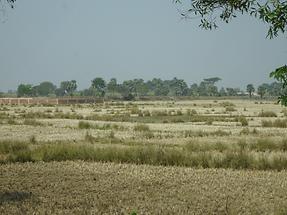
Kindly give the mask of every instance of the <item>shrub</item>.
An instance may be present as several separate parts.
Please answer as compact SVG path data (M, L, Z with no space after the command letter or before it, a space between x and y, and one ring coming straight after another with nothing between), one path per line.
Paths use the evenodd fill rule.
M259 113L258 116L261 117L277 117L277 114L275 112L271 111L263 111Z
M24 125L37 126L41 126L44 125L40 122L34 119L25 119L23 123Z
M258 139L255 143L251 144L250 145L250 149L252 150L266 152L264 151L269 151L278 150L279 146L271 140L267 139Z
M146 131L142 132L142 136L147 139L151 139L154 138L154 133L153 132L149 130L150 131Z
M93 128L93 125L88 122L83 121L79 121L78 126L79 129L89 129Z
M211 133L211 135L218 136L227 136L231 135L231 132L229 132L218 129L218 130L215 131Z
M213 119L209 119L206 121L206 125L212 125L213 123Z
M35 144L37 142L36 139L35 135L32 135L29 139L30 143Z
M0 144L0 154L14 153L14 152L26 150L29 148L27 143L26 142L10 141L1 141Z
M248 126L248 121L245 116L238 116L240 117L236 117L235 120L235 121L240 122L242 126Z
M191 116L196 115L197 115L197 111L195 109L189 110L191 109L187 109L187 115Z
M148 125L142 124L137 124L139 125L135 125L134 130L134 131L141 132L145 132L150 131L150 129Z
M259 133L259 131L255 128L251 131L250 132L249 128L244 128L240 131L240 135L245 135L254 134L255 135Z
M17 125L18 124L16 120L15 122L15 120L10 118L9 120L8 118L7 124L12 125Z
M132 107L130 111L131 114L140 114L141 112L142 111L137 108L139 107Z
M283 114L286 118L287 114L287 109L284 109L280 112L283 113Z
M283 151L287 151L287 139L283 139L280 144L280 149Z
M168 115L167 111L153 111L152 114L152 116L168 116Z
M248 153L244 151L239 151L241 152L230 152L225 155L222 161L222 167L226 168L239 169L245 169L252 168L254 160Z
M227 101L220 103L220 106L227 107L235 107L235 104Z
M176 123L181 123L185 122L184 119L179 116L177 117L173 117L171 120L171 122Z
M277 119L274 121L266 120L262 120L262 127L272 127L283 128L287 128L287 119Z
M93 136L88 132L86 132L85 137L85 141L86 141L90 143L92 143L97 142L97 138Z
M143 111L143 115L147 117L151 116L151 114L148 110L144 110L146 111Z
M281 119L283 120L277 119L273 122L273 126L275 127L282 128L286 128L287 126L287 119Z
M115 134L114 131L110 131L109 135L107 136L111 139L115 138Z
M225 109L226 111L231 112L237 111L234 107L230 106L227 106Z
M240 131L240 135L246 135L250 134L250 132L249 128L244 128Z
M269 120L262 120L262 127L273 127L273 122Z

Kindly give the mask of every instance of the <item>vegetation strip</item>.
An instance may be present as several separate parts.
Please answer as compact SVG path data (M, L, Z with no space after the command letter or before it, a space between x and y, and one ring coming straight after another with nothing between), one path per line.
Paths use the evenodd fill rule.
M283 140L277 143L267 140L259 139L254 143L248 144L242 140L231 146L227 144L219 143L204 143L190 142L181 147L173 148L156 145L132 145L125 147L120 147L116 144L112 144L106 147L97 147L92 144L86 143L78 143L74 144L68 143L35 143L33 144L25 142L1 142L0 147L1 163L13 162L60 161L73 160L96 161L123 163L146 164L154 165L175 166L182 166L202 168L228 168L237 169L282 170L287 169L287 157L281 154L287 151L287 139Z

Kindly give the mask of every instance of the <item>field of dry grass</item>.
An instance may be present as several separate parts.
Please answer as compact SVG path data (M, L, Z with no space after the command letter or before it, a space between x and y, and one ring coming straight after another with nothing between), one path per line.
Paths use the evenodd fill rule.
M201 169L196 170L190 168L119 164L107 163L93 163L76 161L78 162L61 162L12 164L0 166L0 214L116 214L131 214L135 212L139 214L286 214L287 196L287 172L244 171Z
M42 106L38 105L22 106L0 106L0 167L1 171L0 182L0 213L11 214L31 213L66 214L86 212L88 214L130 214L134 212L141 214L175 214L179 213L210 214L285 214L287 202L286 188L287 150L287 109L271 101L227 100L194 100L192 101L163 101L107 102L103 104L63 106Z

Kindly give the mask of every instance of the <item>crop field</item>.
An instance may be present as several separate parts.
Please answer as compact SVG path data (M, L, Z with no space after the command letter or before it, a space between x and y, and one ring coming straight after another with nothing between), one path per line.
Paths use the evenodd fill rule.
M287 214L287 109L273 101L253 100L221 100L158 101L108 102L96 104L62 105L0 105L0 214L214 214Z

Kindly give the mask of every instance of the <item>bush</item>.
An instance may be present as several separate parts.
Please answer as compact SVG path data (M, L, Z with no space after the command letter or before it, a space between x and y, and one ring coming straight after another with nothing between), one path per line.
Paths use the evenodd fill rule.
M275 112L271 111L263 111L259 113L258 116L259 117L277 117L277 114Z
M273 122L269 120L262 120L262 127L273 127Z
M280 112L283 113L283 114L286 118L287 114L287 109L284 109Z
M37 126L41 126L44 125L40 122L34 119L25 119L23 123L24 125Z
M211 135L218 136L227 136L231 135L231 132L229 132L218 129L218 130L215 131L211 133Z
M256 140L258 141L252 144L250 144L250 149L252 150L264 152L267 151L271 151L278 150L279 148L279 146L271 140L267 139L258 139L260 140Z
M287 128L287 119L277 119L274 121L266 120L262 120L262 127L272 127L283 128Z
M15 121L15 120L10 118L9 120L8 118L7 124L12 125L18 125L17 121Z
M147 139L151 139L154 138L154 133L153 132L149 130L150 131L146 131L142 132L142 136Z
M234 107L230 106L227 106L225 109L226 111L231 112L237 111Z
M89 129L93 128L93 125L88 122L83 121L79 121L78 126L79 129Z
M187 115L191 116L196 115L197 115L197 111L194 109L190 110L189 108L187 111Z
M212 125L213 123L213 119L207 119L206 124L207 125Z
M248 121L245 116L240 116L236 118L236 121L241 123L242 126L248 126Z
M19 151L23 151L28 149L29 148L27 143L26 142L10 141L1 141L0 144L0 154L4 154L13 153Z
M244 128L240 131L240 135L246 135L250 134L250 130L248 128Z
M139 124L134 127L134 131L141 132L145 132L150 131L150 129L148 125L143 124Z
M167 111L153 111L152 114L152 116L168 116L168 115Z
M93 136L88 132L86 132L85 137L85 141L86 141L93 144L93 143L97 142L97 138Z
M240 131L240 135L256 134L260 133L259 132L255 127L251 132L249 129L250 128L244 128Z
M234 104L230 102L227 101L220 103L220 106L227 107L235 107L235 104Z

